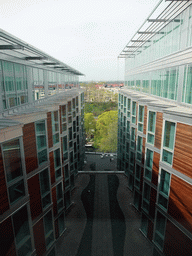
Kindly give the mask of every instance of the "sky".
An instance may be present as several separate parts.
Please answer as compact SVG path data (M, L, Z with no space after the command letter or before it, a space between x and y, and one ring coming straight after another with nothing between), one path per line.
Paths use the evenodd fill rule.
M118 59L117 57L160 0L0 0L0 28L57 59L76 69L86 76L79 77L81 81L95 81L124 80L124 59Z

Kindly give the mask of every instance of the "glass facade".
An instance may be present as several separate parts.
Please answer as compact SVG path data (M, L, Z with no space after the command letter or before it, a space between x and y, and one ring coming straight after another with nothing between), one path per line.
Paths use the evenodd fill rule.
M192 104L192 90L191 75L192 71L191 64L179 64L174 66L171 62L171 67L159 68L150 68L150 72L144 71L138 74L137 68L143 65L146 66L157 60L162 61L165 57L186 49L192 46L192 7L190 6L177 17L168 24L146 42L133 54L135 54L134 58L125 58L125 64L126 74L125 79L125 83L128 88L164 98L189 104ZM186 69L183 76L183 66ZM182 93L182 98L178 93ZM179 86L181 90L178 90Z
M77 85L78 81L77 75L73 75L69 76L62 73L50 71L40 68L34 68L29 66L11 62L1 60L0 63L0 91L2 98L3 103L3 107L2 111L6 109L12 108L29 102L29 92L32 93L32 100L38 100L50 95L54 94L59 91L57 90L73 87ZM48 94L46 96L46 89L48 90Z

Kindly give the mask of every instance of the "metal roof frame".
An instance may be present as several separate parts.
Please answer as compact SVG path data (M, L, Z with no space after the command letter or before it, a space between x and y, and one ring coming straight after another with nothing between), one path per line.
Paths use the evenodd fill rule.
M82 76L83 74L77 70L58 60L38 49L32 46L12 35L1 29L0 30L0 53L2 53L8 56L14 57L15 58L19 58L20 60L24 60L33 65L38 64L36 65L48 66L52 69L54 70L54 66L56 65L60 65L63 69L63 67L66 67L71 74L80 75ZM50 66L53 65L53 67ZM62 73L62 68L61 71Z
M118 57L119 58L128 58L129 56L127 53L125 56L126 49L129 48L133 48L133 50L129 52L131 56L134 52L136 56L139 48L140 49L145 48L144 44L151 41L149 40L156 34L165 34L165 32L161 31L159 30L161 30L172 21L176 22L180 22L180 20L176 19L175 18L182 12L192 4L192 0L160 0L156 6L141 26L134 35L121 52Z

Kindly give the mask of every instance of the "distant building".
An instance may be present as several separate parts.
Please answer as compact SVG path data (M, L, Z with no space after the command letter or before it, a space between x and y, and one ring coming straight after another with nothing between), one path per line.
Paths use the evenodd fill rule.
M71 205L70 198L78 171L82 169L84 162L84 132L83 128L84 116L84 92L79 87L78 76L82 74L76 70L29 45L3 31L0 32L0 137L0 246L2 255L55 255L55 247L57 239L62 235L65 229L65 212Z
M128 187L133 193L135 208L142 213L141 232L154 244L154 256L165 255L192 255L192 128L192 5L192 1L166 1L162 0L122 51L119 57L125 58L125 87L119 93L118 158L118 169L125 172L128 178Z

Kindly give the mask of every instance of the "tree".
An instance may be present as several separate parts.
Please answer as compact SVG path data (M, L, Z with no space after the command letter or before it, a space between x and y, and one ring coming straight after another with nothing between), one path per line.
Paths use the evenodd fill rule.
M96 130L95 141L94 146L99 148L99 150L106 152L116 152L117 148L117 128L118 116L118 112L116 111L109 111L105 112L99 116L96 124Z
M96 128L96 123L95 119L93 115L93 113L85 113L84 118L84 124L85 130L88 140L90 140L92 135L94 135Z

